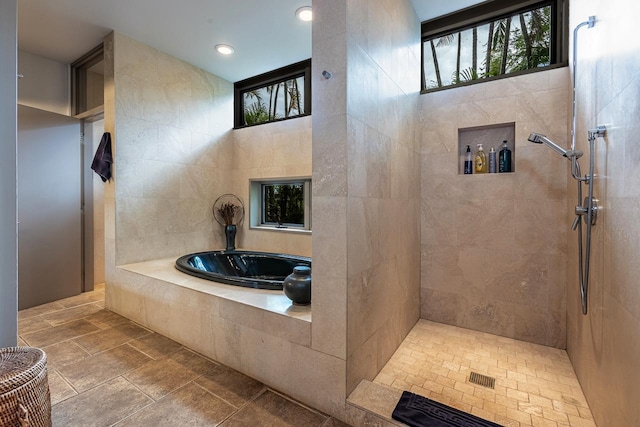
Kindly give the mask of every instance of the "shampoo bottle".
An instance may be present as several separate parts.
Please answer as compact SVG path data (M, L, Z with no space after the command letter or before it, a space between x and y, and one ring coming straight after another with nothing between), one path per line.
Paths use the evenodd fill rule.
M494 147L491 147L489 154L489 173L495 173L497 172L496 157L496 152Z
M475 158L475 173L487 173L488 169L487 158L486 153L484 152L482 144L477 144L478 148Z
M466 148L465 158L464 165L464 174L472 174L473 172L473 166L472 155L471 150L469 145L467 145Z
M499 154L499 173L509 172L513 171L512 170L512 157L511 150L508 149L506 139L503 142L503 147Z

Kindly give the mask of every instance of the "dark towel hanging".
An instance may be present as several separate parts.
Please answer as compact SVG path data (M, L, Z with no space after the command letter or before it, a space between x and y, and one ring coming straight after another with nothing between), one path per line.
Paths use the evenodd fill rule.
M105 132L102 137L101 141L95 154L91 167L101 178L103 182L111 179L111 164L113 163L111 143L111 137L109 132Z

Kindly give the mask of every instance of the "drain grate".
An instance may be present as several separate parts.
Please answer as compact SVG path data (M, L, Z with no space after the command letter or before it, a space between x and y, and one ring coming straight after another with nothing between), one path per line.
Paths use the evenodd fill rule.
M471 372L469 378L469 382L485 387L493 389L495 388L495 378L483 375L475 372Z

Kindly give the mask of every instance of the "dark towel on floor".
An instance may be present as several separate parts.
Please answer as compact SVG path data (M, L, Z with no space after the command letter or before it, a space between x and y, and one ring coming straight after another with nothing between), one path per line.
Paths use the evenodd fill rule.
M500 427L499 425L464 412L419 395L404 390L402 395L392 414L392 418L402 422L412 427Z
M101 141L95 154L91 167L101 178L103 182L111 179L111 165L113 161L111 143L111 137L109 132L105 132L102 137Z

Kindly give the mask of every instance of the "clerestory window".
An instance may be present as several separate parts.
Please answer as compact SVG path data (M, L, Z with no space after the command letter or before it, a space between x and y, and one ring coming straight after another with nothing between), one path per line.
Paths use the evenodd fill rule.
M239 128L304 116L311 114L311 59L304 61L235 83L234 87L235 91L234 98L235 108L234 127Z
M566 37L568 0L492 0L449 15L422 23L422 88L424 92L534 71L542 70L559 65L566 65L567 49Z

